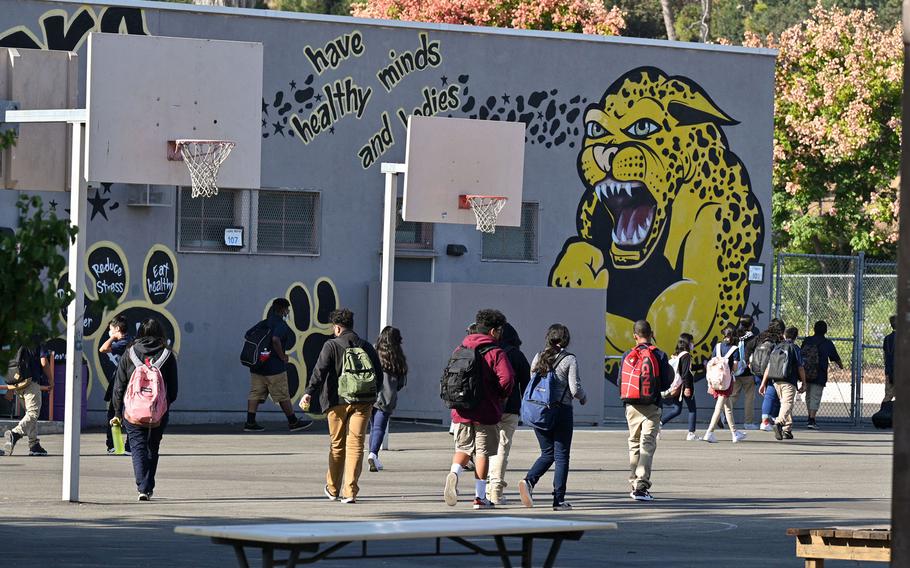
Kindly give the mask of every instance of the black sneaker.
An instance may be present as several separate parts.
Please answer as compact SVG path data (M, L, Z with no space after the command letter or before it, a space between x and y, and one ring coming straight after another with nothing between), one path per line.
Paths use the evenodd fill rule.
M47 452L37 441L34 445L30 446L29 451L29 456L48 456Z
M807 424L807 428L810 429L814 430L818 430L818 427L815 419L809 419Z
M783 431L783 438L789 440L795 439L794 438L792 431Z
M313 423L313 421L309 419L301 419L297 418L294 423L289 423L289 430L292 432L306 429L310 427Z
M774 424L772 428L773 428L774 435L776 439L777 440L781 440L783 439L783 435L782 426L779 424Z
M260 432L265 431L265 428L258 424L259 423L245 423L243 430L245 432Z
M629 494L634 500L639 501L652 501L653 499L650 493L646 490L635 490Z
M20 434L16 433L9 429L4 435L5 441L3 449L6 455L12 455L16 444L22 436Z

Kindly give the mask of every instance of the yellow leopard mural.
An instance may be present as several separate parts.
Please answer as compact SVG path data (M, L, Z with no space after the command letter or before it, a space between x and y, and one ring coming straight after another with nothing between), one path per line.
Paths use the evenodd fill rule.
M607 288L605 355L619 355L632 345L631 330L635 319L646 318L653 326L657 345L671 353L681 332L693 333L696 344L696 359L706 357L725 324L734 323L744 309L749 296L748 265L760 257L764 235L764 218L744 164L729 147L722 128L739 124L718 107L698 84L686 77L670 76L655 67L641 67L625 73L607 89L601 100L586 109L584 139L576 164L585 189L579 204L576 222L577 235L567 240L549 275L551 287ZM610 363L606 369L608 376L613 372Z

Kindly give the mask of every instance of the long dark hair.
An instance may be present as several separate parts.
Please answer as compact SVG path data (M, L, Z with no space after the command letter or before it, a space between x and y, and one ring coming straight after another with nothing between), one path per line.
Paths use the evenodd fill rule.
M683 352L688 352L690 347L690 342L687 338L680 337L677 342L674 354L678 355Z
M569 330L566 326L557 323L551 325L548 329L546 336L546 347L537 358L537 362L535 368L531 371L541 374L547 373L551 370L556 359L560 351L568 346L571 339Z
M395 376L402 377L407 375L408 369L407 361L402 349L402 337L399 329L391 326L386 326L380 333L376 342L376 348L383 370Z
M149 337L159 339L162 343L166 343L167 340L165 336L164 329L160 322L154 318L148 318L141 323L138 329L137 338Z
M779 343L783 341L783 336L785 328L784 322L781 319L775 318L770 321L768 328L758 336L757 341L760 344L769 341L773 343Z
M723 329L722 333L723 337L723 341L729 344L732 344L738 341L738 336L737 329L730 324Z

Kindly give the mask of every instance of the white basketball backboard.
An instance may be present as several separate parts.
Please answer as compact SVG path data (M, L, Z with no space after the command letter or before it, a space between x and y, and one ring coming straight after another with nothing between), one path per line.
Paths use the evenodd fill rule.
M73 52L10 48L0 48L0 105L5 110L74 109L77 105L78 58ZM19 128L16 146L0 152L0 187L8 189L44 191L66 191L69 180L70 141L67 123L39 124L4 125Z
M410 116L408 127L404 189L402 214L405 221L462 224L475 224L475 218L471 209L459 209L459 195L494 195L509 198L499 217L496 225L520 227L524 156L525 127L524 123L433 117Z
M237 144L219 172L217 183L220 187L260 188L263 46L259 43L149 36L91 33L88 40L87 95L88 120L87 129L86 177L87 181L163 185L190 185L190 178L185 162L167 160L168 142L179 139L231 140Z

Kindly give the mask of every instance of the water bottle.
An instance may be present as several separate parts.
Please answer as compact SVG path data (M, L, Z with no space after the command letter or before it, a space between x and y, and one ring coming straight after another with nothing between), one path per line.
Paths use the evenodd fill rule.
M113 443L116 456L117 455L121 455L125 453L125 444L121 427L119 423L117 423L113 425L112 424L111 428Z

